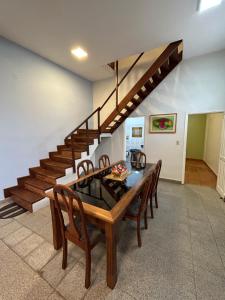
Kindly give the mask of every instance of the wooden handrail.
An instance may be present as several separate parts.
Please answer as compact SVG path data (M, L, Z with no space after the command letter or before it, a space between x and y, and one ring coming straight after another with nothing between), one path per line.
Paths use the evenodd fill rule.
M124 80L134 67L140 59L143 56L144 52L142 52L133 63L128 70L124 75L118 84L118 88L121 85ZM116 87L110 94L104 102L100 108L101 109L103 108L112 96L116 91Z
M169 44L165 50L162 53L149 68L129 92L119 104L118 107L113 110L111 114L104 122L101 126L101 132L105 130L110 122L113 120L118 113L118 111L121 111L126 105L137 93L140 89L156 72L168 59L178 48L178 47L182 42L182 40L180 40Z
M131 98L135 96L140 89L157 71L168 59L177 49L178 51L178 46L181 44L182 40L179 40L168 45L161 55L160 55L146 72L134 86L121 102L119 105L118 100L118 88L134 67L143 55L145 53L143 52L138 56L118 83L118 64L117 67L117 83L115 88L110 94L103 104L97 108L78 126L65 137L65 141L66 140L71 137L72 154L73 162L73 169L75 173L75 151L73 135L77 130L79 130L85 123L86 127L86 134L88 137L88 131L89 127L88 125L88 121L93 115L97 113L97 123L99 136L98 139L100 143L100 135L106 127L110 117L114 118L117 113L123 108L125 102L129 102ZM106 104L110 99L115 92L117 93L116 102L116 108L102 125L100 121L100 115L101 111ZM89 148L88 151L89 153Z
M89 115L83 122L72 131L64 138L67 139L82 126L93 116L96 112L100 110L100 107L99 107Z

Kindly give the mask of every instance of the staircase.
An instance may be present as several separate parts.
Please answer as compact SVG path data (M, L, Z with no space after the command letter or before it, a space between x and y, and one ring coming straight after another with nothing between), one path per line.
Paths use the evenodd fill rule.
M67 183L76 178L76 165L80 160L89 158L94 152L101 140L105 136L110 136L161 82L179 63L182 59L182 51L178 47L182 44L182 40L171 43L167 47L149 68L128 93L119 103L117 101L114 109L102 124L100 120L102 110L109 101L114 93L118 94L118 88L125 78L131 71L143 54L138 57L106 100L101 107L100 106L66 137L63 144L57 146L57 151L49 153L49 157L45 159L40 160L40 165L29 169L29 175L17 179L18 185L4 190L5 197L11 197L17 204L31 212L37 209L41 206L40 202L47 201L46 192L53 188L56 183ZM97 129L89 129L89 120L95 116L97 119Z

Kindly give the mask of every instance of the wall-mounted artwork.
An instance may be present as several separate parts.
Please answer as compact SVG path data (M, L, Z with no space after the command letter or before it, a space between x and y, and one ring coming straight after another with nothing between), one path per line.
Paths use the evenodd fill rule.
M175 113L171 114L167 114L151 115L150 118L150 133L174 133L176 132L177 114Z
M132 127L132 137L139 138L143 137L142 136L142 129L144 128L140 127Z

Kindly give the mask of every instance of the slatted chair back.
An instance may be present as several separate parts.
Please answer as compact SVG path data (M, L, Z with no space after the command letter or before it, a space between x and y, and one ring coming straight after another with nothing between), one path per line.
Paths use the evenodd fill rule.
M77 174L78 178L80 178L84 176L86 176L94 172L94 166L91 160L84 160L80 162L77 166Z
M141 201L138 214L140 215L144 212L146 211L148 203L149 195L152 193L154 185L154 172L150 172L152 173L146 178L146 181L145 181L140 194L139 196L141 197Z
M131 158L131 163L132 167L135 167L137 169L141 169L146 167L146 154L144 152L140 151L138 152L136 152L132 153Z
M153 190L154 194L157 190L158 183L161 170L162 162L162 160L159 160L156 165L156 171L155 178L154 191Z
M63 239L67 238L73 242L77 241L79 245L82 241L87 247L90 245L89 237L87 231L87 224L85 216L82 202L77 194L71 189L64 185L58 184L53 188L55 202L56 200L56 207L58 212L60 223L60 227ZM65 221L62 212L61 206L62 204L68 216L69 223L65 225ZM74 207L78 208L75 212Z
M100 170L101 168L105 168L109 166L110 166L110 160L108 155L104 154L100 156L99 161L99 166Z

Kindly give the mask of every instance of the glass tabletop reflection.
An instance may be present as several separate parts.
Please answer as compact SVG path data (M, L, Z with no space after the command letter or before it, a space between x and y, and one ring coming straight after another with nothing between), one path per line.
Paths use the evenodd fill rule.
M132 167L130 163L126 163L129 175L124 181L118 181L105 178L111 172L111 168L97 174L98 175L91 176L77 183L76 183L69 187L74 190L78 195L82 202L87 203L100 208L110 211L130 189L141 180L147 171L153 164L146 164L145 168L138 170Z

